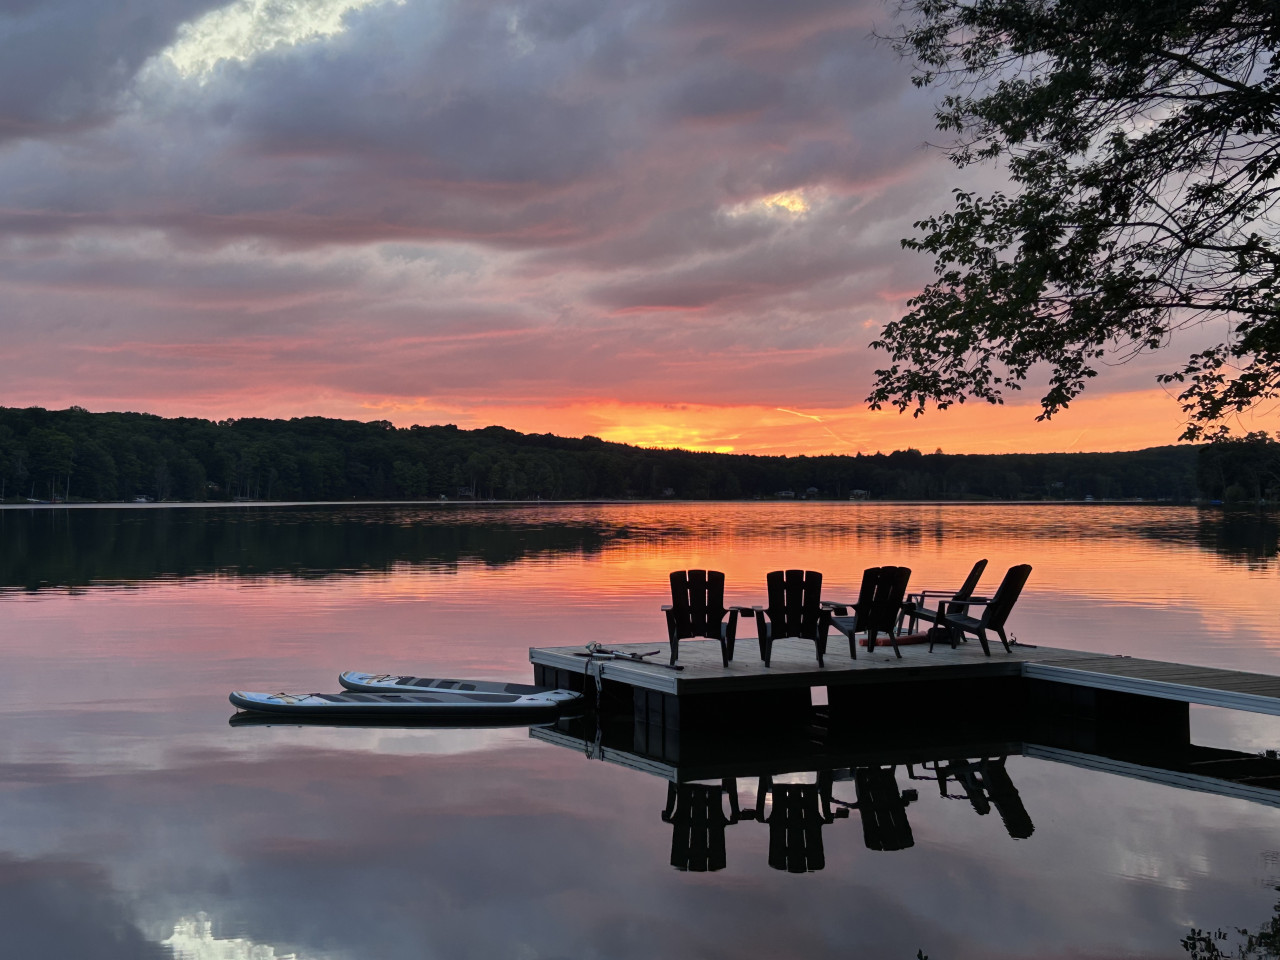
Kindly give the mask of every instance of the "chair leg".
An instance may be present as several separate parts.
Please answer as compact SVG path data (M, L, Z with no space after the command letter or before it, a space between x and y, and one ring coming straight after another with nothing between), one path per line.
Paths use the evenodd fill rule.
M867 648L868 654L875 653L878 631L873 629L872 629L867 631Z
M1000 639L1006 652L1007 653L1011 653L1011 648L1004 631L1003 627L994 628Z
M991 655L990 648L986 634L985 628L980 627L977 632L977 637L981 645L985 655L989 657Z
M889 638L891 641L895 654L898 659L902 659L902 655L897 640L897 633L895 629L891 628L888 633Z
M817 654L817 661L820 668L824 667L824 657L826 645L826 638L820 635L815 641Z
M761 657L767 668L770 664L772 639L770 629L763 612L756 611L757 632Z
M673 665L677 662L678 656L678 643L679 639L674 616L669 610L667 613L667 621L671 654L669 662Z

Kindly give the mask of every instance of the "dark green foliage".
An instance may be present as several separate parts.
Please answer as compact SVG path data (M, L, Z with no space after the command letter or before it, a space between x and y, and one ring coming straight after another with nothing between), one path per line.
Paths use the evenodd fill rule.
M1100 498L1189 499L1195 496L1196 448L1164 447L1129 453L1096 454L923 455L916 449L868 456L751 456L637 448L589 437L578 439L522 434L496 426L468 432L451 425L398 429L384 421L365 423L320 418L227 420L165 419L145 414L0 408L0 479L8 498L63 499L69 487L72 500L264 500L507 499L528 500L662 498L700 499L771 498L786 490L798 497L847 499L854 491L878 499L1067 499Z
M954 137L949 153L959 167L994 159L1008 172L1014 191L984 196L957 191L954 211L916 223L922 235L903 244L933 256L938 279L909 303L912 312L886 326L877 345L892 357L868 400L920 414L930 402L942 408L970 397L1000 404L1006 390L1018 390L1038 365L1049 371L1040 419L1050 417L1079 395L1100 366L1167 346L1171 331L1209 320L1222 321L1225 339L1160 380L1182 384L1187 440L1223 432L1222 420L1280 392L1280 59L1280 4L1270 0L904 0L907 27L893 40L918 65L917 85L951 84L937 112L938 127Z
M1202 447L1198 461L1197 480L1199 488L1206 497L1231 502L1255 501L1280 497L1280 443L1263 432L1253 432L1239 437L1221 438L1215 443Z

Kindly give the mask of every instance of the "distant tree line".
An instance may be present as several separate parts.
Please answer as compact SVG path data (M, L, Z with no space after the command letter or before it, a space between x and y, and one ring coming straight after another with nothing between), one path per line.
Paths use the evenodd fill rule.
M162 501L413 499L730 499L763 497L976 500L1142 499L1191 500L1198 495L1255 499L1280 492L1280 445L1260 434L1230 446L1169 446L1121 453L951 455L910 450L851 456L756 456L639 448L588 437L579 439L521 433L496 426L464 431L452 425L397 427L386 421L360 422L322 418L207 420L138 414L0 407L0 496L5 499L125 501L141 497Z

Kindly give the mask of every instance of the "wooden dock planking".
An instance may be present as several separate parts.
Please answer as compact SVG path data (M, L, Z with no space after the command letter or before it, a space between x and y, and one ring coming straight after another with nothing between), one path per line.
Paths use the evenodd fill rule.
M841 640L828 647L824 668L818 668L812 641L783 639L774 642L771 667L762 664L754 638L738 642L735 658L726 669L722 664L719 646L716 642L688 641L681 643L679 664L685 668L678 672L658 664L666 662L667 650L652 658L660 663L646 664L613 660L597 661L591 670L602 669L604 678L642 688L675 695L737 691L790 689L809 686L823 686L880 681L888 678L905 680L917 676L944 677L1020 675L1023 662L1032 654L1050 660L1059 655L1078 656L1078 652L1015 647L1013 653L985 657L977 643L962 644L955 649L937 646L931 654L926 645L903 646L903 659L896 658L891 648L878 648L873 654L861 649L856 660L849 658L847 645ZM573 647L530 648L530 662L579 674L587 674L586 658L574 655L585 648ZM654 649L652 644L614 644L609 649L641 653Z
M1051 662L1027 662L1023 668L1023 676L1054 682L1151 697L1272 715L1280 715L1280 677L1207 667L1198 667L1116 656L1096 656L1085 658L1064 658Z
M946 646L904 645L899 660L890 648L877 648L874 654L860 647L857 659L850 659L844 638L833 639L827 650L825 668L818 668L812 641L775 640L770 668L763 667L754 638L739 639L735 657L727 668L722 665L718 642L688 640L680 644L680 672L663 667L668 653L665 648L648 664L614 660L596 661L589 668L581 646L530 648L531 663L582 675L595 675L630 686L676 696L926 680L1018 676L1070 685L1280 716L1280 678L1259 674L1055 648L1015 645L1010 654L996 646L991 657L985 657L976 641L962 644L955 649ZM648 653L656 644L616 644L611 648L626 652Z

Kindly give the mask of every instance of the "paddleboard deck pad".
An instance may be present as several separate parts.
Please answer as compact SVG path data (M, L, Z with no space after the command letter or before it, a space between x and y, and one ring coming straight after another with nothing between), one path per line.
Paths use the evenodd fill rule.
M561 703L544 697L501 693L449 691L390 693L375 693L351 691L336 693L271 694L241 691L230 693L230 702L240 709L263 713L292 716L453 718L459 720L505 718L533 721L555 719L560 713Z
M348 671L339 675L339 683L348 690L375 693L402 692L406 693L429 692L489 693L493 694L540 697L563 703L577 702L583 695L577 692L534 685L490 681L430 678L402 675L376 674Z

